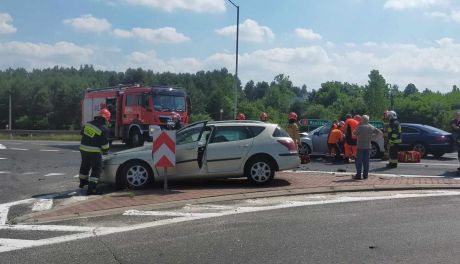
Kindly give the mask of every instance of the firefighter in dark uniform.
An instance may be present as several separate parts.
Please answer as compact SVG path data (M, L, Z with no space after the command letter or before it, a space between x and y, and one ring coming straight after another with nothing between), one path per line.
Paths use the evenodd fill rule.
M389 163L387 164L387 168L396 168L398 164L398 154L399 144L402 142L401 137L401 127L399 122L397 119L397 115L395 111L388 111L387 116L389 120L389 124L387 130L388 135L389 155Z
M87 195L95 194L97 185L98 184L102 169L102 154L107 154L109 149L108 132L107 125L110 120L111 113L105 108L100 110L100 115L95 117L94 120L87 123L83 126L81 133L82 137L80 147L80 151L82 159L79 174L80 183L79 187L82 188L86 185L88 185Z
M454 137L457 145L458 159L460 162L460 111L457 112L457 117L451 121L451 126L453 130ZM460 167L458 168L457 169L457 174L460 174Z

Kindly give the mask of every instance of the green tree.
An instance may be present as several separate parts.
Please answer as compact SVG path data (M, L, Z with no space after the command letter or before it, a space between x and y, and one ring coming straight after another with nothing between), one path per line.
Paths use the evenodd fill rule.
M364 93L364 100L368 108L368 112L371 118L380 118L382 114L388 107L388 100L389 90L385 80L378 70L372 70L369 75L368 85L365 86Z

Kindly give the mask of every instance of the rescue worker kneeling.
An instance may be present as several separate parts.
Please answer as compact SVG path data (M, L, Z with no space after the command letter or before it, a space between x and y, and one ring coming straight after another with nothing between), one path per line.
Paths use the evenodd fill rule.
M330 151L331 158L335 158L336 161L340 161L342 160L341 156L342 152L341 142L342 144L344 137L342 130L341 132L341 127L343 126L343 122L339 122L336 127L332 129L328 138L328 147Z
M87 123L82 127L81 133L82 137L80 147L80 151L82 159L79 174L80 183L79 187L82 188L86 185L88 185L87 195L91 195L96 193L96 189L102 170L102 154L107 154L109 150L108 131L107 124L110 120L111 113L105 108L100 110L100 115L95 117L94 120ZM89 174L91 169L91 175Z

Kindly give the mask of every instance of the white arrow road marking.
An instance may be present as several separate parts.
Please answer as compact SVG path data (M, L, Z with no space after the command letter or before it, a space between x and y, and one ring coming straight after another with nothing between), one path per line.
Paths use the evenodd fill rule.
M0 149L6 149L6 147L4 145L0 144Z
M41 149L38 151L47 152L58 152L61 150L51 149Z
M22 204L29 203L35 200L36 199L24 199L26 200L22 200L8 203L2 204L0 204L0 225L4 225L6 224L9 210L10 207L16 205Z
M11 150L27 151L30 149L18 148L8 148Z
M53 199L37 199L39 200L35 201L33 207L32 206L32 211L42 211L51 209L53 205Z
M64 173L49 173L45 175L44 176L44 177L55 176L61 176L66 174Z

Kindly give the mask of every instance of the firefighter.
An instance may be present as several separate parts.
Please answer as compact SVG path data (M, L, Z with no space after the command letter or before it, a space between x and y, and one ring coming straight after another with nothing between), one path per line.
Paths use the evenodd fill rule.
M262 112L260 115L260 121L264 122L268 122L268 114L266 112Z
M80 183L79 187L82 188L88 184L87 195L95 194L97 185L99 180L102 169L102 154L107 154L109 149L108 132L107 125L110 120L111 113L105 108L100 110L100 115L95 117L94 120L87 123L83 126L81 133L82 137L80 147L80 151L82 159L79 174Z
M457 114L456 118L451 121L451 125L456 142L457 146L458 156L459 162L460 160L460 109L457 113ZM460 174L460 167L458 168L457 169L457 174Z
M181 118L179 114L175 112L170 113L172 114L170 118L167 122L167 129L170 130L177 130L181 128L182 126L181 122Z
M237 114L236 119L237 120L246 120L246 118L244 114L245 113L241 113L241 112Z
M401 127L399 122L397 119L397 115L395 111L388 111L387 114L389 121L389 125L387 131L388 135L389 151L389 163L387 164L387 168L396 168L398 164L398 153L399 145L401 142Z
M384 146L384 155L382 156L382 160L386 160L385 161L389 159L389 153L388 136L388 132L389 122L388 115L388 111L385 111L383 114L383 128Z
M355 159L357 154L357 139L355 135L354 136L352 132L358 127L359 123L357 120L352 118L351 114L347 114L346 116L345 125L345 136L344 149L345 161L351 161Z
M297 115L295 112L291 112L288 117L288 122L287 131L290 136L294 141L297 146L300 144L299 127L298 129L297 120L298 116Z

